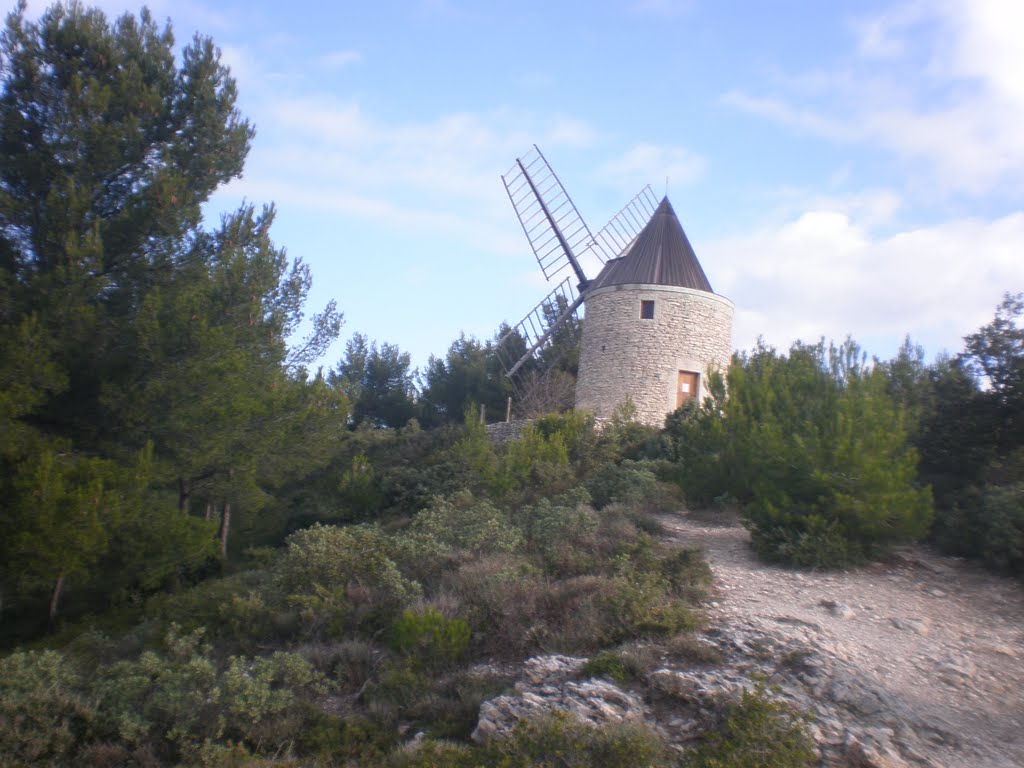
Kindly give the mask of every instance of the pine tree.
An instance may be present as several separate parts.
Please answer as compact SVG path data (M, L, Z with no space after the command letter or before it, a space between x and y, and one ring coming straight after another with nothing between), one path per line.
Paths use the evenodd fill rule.
M22 1L10 16L0 42L0 424L0 496L9 535L1 546L0 588L28 590L45 578L52 582L52 613L68 577L105 567L119 571L109 577L155 584L181 564L205 557L210 547L197 545L214 524L189 515L194 500L221 513L221 550L226 549L231 509L259 510L284 473L327 461L309 438L329 440L342 402L328 395L322 379L307 384L307 368L337 335L342 320L332 303L313 319L311 334L291 349L288 342L304 321L303 306L312 280L307 266L289 259L269 238L274 209L245 206L210 231L203 227L202 206L218 186L240 175L254 130L235 108L236 87L211 40L197 36L175 57L171 27L158 28L147 11L110 22L102 12L74 2L55 4L33 23ZM135 467L147 455L143 501Z

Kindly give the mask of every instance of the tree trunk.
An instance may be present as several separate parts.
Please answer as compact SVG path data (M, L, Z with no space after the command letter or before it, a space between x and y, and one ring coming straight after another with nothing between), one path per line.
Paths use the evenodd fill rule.
M178 484L179 486L179 494L178 505L179 511L187 515L189 511L189 504L190 490L188 481L184 478L179 478Z
M48 623L51 630L55 627L58 610L58 605L60 596L62 589L65 576L62 574L57 577L54 585L49 603L48 614Z
M205 507L204 518L207 521L211 521L213 518L213 506L212 502L208 502Z
M230 526L231 510L231 504L226 502L224 505L223 515L222 515L219 535L220 539L220 553L222 557L226 559L227 553L227 544Z

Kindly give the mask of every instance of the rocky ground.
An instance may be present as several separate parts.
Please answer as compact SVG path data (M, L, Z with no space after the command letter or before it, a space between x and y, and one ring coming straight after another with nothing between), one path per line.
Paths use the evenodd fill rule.
M904 549L888 562L844 573L806 573L769 566L754 559L745 529L682 515L663 519L669 534L682 544L703 546L715 576L716 596L708 608L718 643L737 646L740 657L761 634L782 654L807 649L816 676L784 674L786 691L819 714L817 725L826 743L857 737L857 729L874 729L879 752L911 764L1003 768L1024 766L1024 589L1019 582L1002 579L955 558L942 557L925 548Z
M476 736L501 733L519 718L546 709L565 709L594 724L633 719L655 728L678 750L689 745L715 700L752 687L754 678L766 679L780 695L811 714L810 730L820 749L822 765L867 768L941 767L951 768L1021 768L1024 764L1024 586L922 548L904 549L888 562L849 572L806 573L769 566L754 559L746 531L717 517L681 514L662 518L668 536L682 545L703 547L715 576L714 594L708 605L709 627L701 641L716 649L721 664L688 663L666 656L637 685L621 687L608 681L582 679L579 673L585 660L559 656L539 657L528 661L513 692L484 703Z

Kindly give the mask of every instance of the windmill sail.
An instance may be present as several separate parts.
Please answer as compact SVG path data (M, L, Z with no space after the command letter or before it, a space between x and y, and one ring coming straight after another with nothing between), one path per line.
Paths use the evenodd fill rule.
M506 374L518 392L522 389L521 385L527 372L544 374L558 363L570 349L574 348L579 343L580 327L575 314L583 300L582 295L577 295L573 288L571 280L567 277L543 300L515 326L508 331L497 343L496 350Z
M649 185L643 188L630 202L626 204L590 242L583 253L591 253L603 263L620 256L650 220L658 206L658 201Z
M581 286L585 286L587 280L576 256L592 243L593 237L558 178L539 149L536 145L522 158L517 159L515 164L502 178L504 185L537 260L548 281L568 267L572 268Z

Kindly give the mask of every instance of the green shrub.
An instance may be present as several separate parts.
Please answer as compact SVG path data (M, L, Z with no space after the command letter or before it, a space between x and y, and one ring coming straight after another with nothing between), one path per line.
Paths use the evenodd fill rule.
M383 726L363 716L354 715L343 717L326 713L321 710L315 710L309 714L303 728L296 733L301 751L305 754L315 756L328 765L384 766L385 757L394 747L398 741L396 732L390 724ZM303 761L302 766L309 766L308 761ZM322 765L321 761L312 765Z
M722 654L718 647L690 632L683 632L668 638L660 646L671 656L676 657L686 662L696 664L712 665L721 663L723 659Z
M605 650L588 659L580 671L581 677L603 677L619 683L624 683L635 679L636 675L619 653Z
M672 486L661 482L658 478L649 462L624 461L620 464L611 463L603 465L587 483L587 489L591 494L595 508L599 510L614 502L628 505L640 510L654 512L669 511L681 505Z
M664 579L673 595L694 603L705 598L713 581L711 570L699 549L676 547L668 547L661 545L662 552L657 561L657 573Z
M534 768L538 766L549 766L561 768L652 768L664 766L668 761L667 751L659 737L651 730L638 724L624 723L609 724L599 729L585 724L565 712L554 712L549 715L519 722L510 735L492 740L481 750L477 765L500 766L507 768Z
M471 747L432 739L426 739L415 745L397 750L392 754L384 765L390 768L478 768L481 763L474 757L475 751Z
M948 499L949 506L938 510L933 535L935 542L943 551L959 556L976 558L988 568L1009 575L1024 576L1024 480L1002 485L986 485L968 488Z
M403 607L420 595L420 585L403 576L392 557L394 545L378 528L364 525L341 527L317 525L289 536L286 553L278 563L276 571L282 590L290 595L290 602L301 610L307 622L307 630L313 634L326 630L333 636L348 628L360 628L370 631L386 628Z
M220 695L217 666L209 656L210 648L203 641L203 630L182 634L177 626L172 625L166 636L164 652L146 651L137 660L119 662L100 670L96 685L100 713L96 730L103 736L133 746L154 743L162 754L180 755L181 751L209 739L217 740L223 735L224 720L218 706Z
M296 712L298 697L306 692L323 694L327 691L323 679L303 657L290 653L278 652L267 658L232 657L222 675L220 683L220 702L225 724L225 735L270 748L274 752L295 738L297 726L301 727L301 715Z
M31 651L14 653L0 660L0 763L7 765L42 765L70 761L97 714L89 697L82 695L80 676L61 654L55 651Z
M593 550L595 542L595 534L599 525L598 517L586 504L586 492L553 500L543 499L534 505L525 506L516 513L515 520L523 531L527 550L540 557L547 569L559 575L573 575L593 569Z
M982 556L985 563L996 570L1018 576L1024 576L1024 481L1012 485L988 487L985 491L980 512L984 528L982 551Z
M458 484L453 467L448 462L429 465L417 464L403 465L389 468L386 474L381 475L380 482L383 499L382 503L386 509L406 514L411 514L428 507L435 498L454 494L458 489Z
M356 691L372 677L377 666L377 658L375 647L369 642L362 640L348 640L338 643L320 643L301 646L297 651L304 658L329 682L330 687L342 693L350 693Z
M759 556L767 561L808 568L838 568L863 562L866 554L856 541L851 541L835 520L827 521L818 514L788 515L759 508L750 518L762 522L749 524L752 546Z
M537 498L546 496L566 490L575 483L575 475L571 466L567 441L571 436L558 429L546 429L542 426L528 425L523 431L519 439L508 443L501 458L499 473L493 490L502 494L525 492L528 497Z
M725 457L729 447L729 437L722 411L725 399L724 379L717 373L709 380L714 396L702 405L694 397L667 417L659 455L675 464L670 478L683 489L688 506L692 509L705 507L733 485L729 465Z
M614 582L616 589L603 608L607 619L607 637L614 642L641 637L657 637L677 634L682 631L691 631L700 627L701 622L691 608L682 601L670 597L665 582L652 575L633 574L617 578Z
M431 695L418 712L420 722L425 724L428 735L435 738L447 738L468 740L478 724L481 705L486 701L508 691L514 681L514 676L501 674L490 676L475 674L475 670L445 676L434 688Z
M393 624L391 632L391 643L394 650L428 668L433 669L441 668L450 664L465 653L469 645L471 634L469 624L461 618L448 619L435 608L429 606L420 611L405 610L400 618Z
M511 522L508 515L489 501L474 499L472 495L467 493L450 498L438 499L427 509L417 515L410 529L410 534L436 542L450 549L463 550L476 554L485 554L516 551L522 541L522 534Z
M174 623L187 632L202 627L207 637L227 646L226 650L250 651L269 640L282 638L295 629L289 622L283 594L276 586L274 576L270 571L254 570L210 580L177 594L165 594L153 597L146 604L146 615L164 627Z
M197 755L210 744L224 746L225 740L236 742L258 753L275 753L287 748L305 725L304 702L327 692L324 678L301 655L279 652L269 657L230 657L222 667L211 655L211 648L204 643L202 630L184 634L173 624L160 651L148 650L135 660L124 660L98 670L91 692L98 703L91 733L103 743L119 744L131 749L151 749L165 762L199 760Z
M817 762L817 753L805 727L804 719L785 703L771 699L763 686L759 686L753 691L745 691L739 701L726 704L711 727L701 735L700 744L688 754L684 764L688 768L749 768L754 765L763 768L808 768Z
M931 489L916 486L917 453L907 444L904 412L888 393L886 375L879 369L866 366L859 348L850 340L839 346L794 344L786 356L760 344L752 354L734 357L728 373L728 398L707 403L699 413L675 421L677 457L684 477L713 478L721 487L697 489L705 501L728 492L743 506L743 520L754 533L758 550L786 563L836 566L884 553L888 546L918 538L928 531L932 515ZM693 489L685 488L692 501Z
M569 410L562 413L551 413L536 419L530 427L547 442L556 441L565 447L570 463L584 468L598 449L599 436L595 428L595 420L591 414L574 410Z
M510 555L491 555L462 565L457 571L445 575L442 584L444 590L456 596L464 605L478 650L504 657L519 658L538 649L539 615L542 611L542 600L549 587L539 570L526 557Z
M420 666L412 663L407 659L402 659L387 664L377 679L367 686L365 696L368 712L375 722L383 727L395 726L398 720L412 709L421 706L422 700L430 689L432 684L432 679Z

